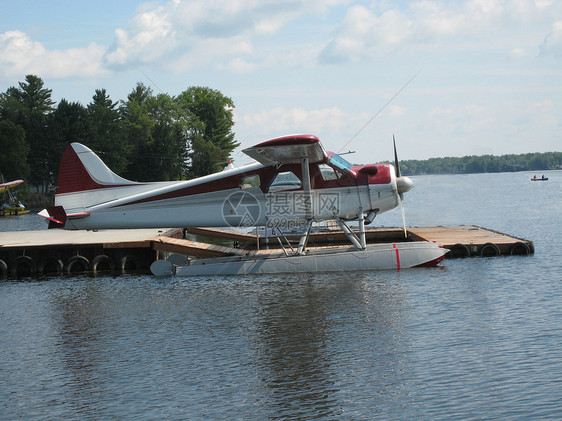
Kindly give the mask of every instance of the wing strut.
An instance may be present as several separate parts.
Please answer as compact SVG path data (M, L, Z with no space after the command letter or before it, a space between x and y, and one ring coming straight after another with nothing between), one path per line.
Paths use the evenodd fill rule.
M309 164L309 158L304 156L301 160L301 169L303 181L304 204L305 212L305 217L307 221L305 231L301 237L299 243L297 254L301 255L305 253L307 243L312 225L314 212L313 205L311 187Z
M303 180L304 203L305 207L305 216L307 221L313 219L313 208L312 199L311 186L309 166L309 157L304 157L301 161L301 168Z

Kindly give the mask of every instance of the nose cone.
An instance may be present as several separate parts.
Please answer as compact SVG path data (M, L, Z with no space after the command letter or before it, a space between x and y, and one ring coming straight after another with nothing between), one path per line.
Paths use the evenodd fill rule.
M397 187L398 192L400 195L406 192L410 191L414 184L412 180L408 177L402 176L396 179Z

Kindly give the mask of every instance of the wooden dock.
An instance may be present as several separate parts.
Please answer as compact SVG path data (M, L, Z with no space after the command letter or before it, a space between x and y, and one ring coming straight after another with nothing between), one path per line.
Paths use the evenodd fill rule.
M534 243L530 241L476 226L463 226L428 227L410 228L408 231L413 241L428 241L438 243L450 250L449 257L493 256L504 255L525 255L534 253Z
M0 277L14 277L86 272L95 273L106 271L128 272L135 271L148 272L150 264L155 260L174 254L199 258L270 253L279 253L280 249L276 237L243 233L231 230L208 228L191 228L187 229L148 229L126 230L74 231L56 230L0 232ZM378 228L366 230L367 243L414 241L427 241L439 243L451 251L447 257L494 256L516 254L526 255L534 253L533 242L476 226L433 227L408 228L408 239L401 228ZM309 248L324 247L349 243L344 234L338 231L328 231L310 233ZM298 234L288 235L286 239L298 242Z
M254 233L242 233L231 230L212 228L186 228L185 231L197 237L218 239L232 241L238 245L250 246L256 247L258 240L260 248L267 247L275 247L278 243L277 238L272 235L257 235ZM378 228L366 230L366 238L367 242L377 242L404 241L404 233L402 229L396 228ZM311 232L309 238L308 244L336 244L349 243L349 241L343 232L339 230L329 230L318 232ZM285 237L298 243L301 234L297 232L295 233L285 233Z
M447 256L455 257L490 256L517 254L524 255L534 253L534 246L532 242L476 226L462 226L414 227L408 228L408 239L405 239L403 228L378 228L366 230L366 238L368 243L414 241L426 241L439 243L452 252ZM273 236L258 236L254 234L240 233L229 230L210 228L188 228L185 232L202 237L230 240L240 245L257 247L259 240L259 247L276 247L277 239ZM343 244L349 242L342 231L312 232L309 239L309 244L321 245L334 244ZM298 242L300 234L287 235L288 239Z
M156 229L80 231L56 230L24 231L0 232L0 277L16 277L66 273L115 271L119 272L146 271L156 256L151 243L161 235L172 236L182 236L182 230Z

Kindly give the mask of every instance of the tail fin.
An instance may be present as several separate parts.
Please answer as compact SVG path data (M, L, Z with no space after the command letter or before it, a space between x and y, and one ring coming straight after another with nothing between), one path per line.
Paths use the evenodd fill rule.
M65 228L68 220L86 217L90 215L89 211L90 207L111 201L123 196L126 190L142 189L145 184L131 181L119 176L109 169L97 155L90 148L78 143L72 143L65 150L60 163L57 187L55 198L55 205L40 212L39 215L49 220L49 228Z
M68 146L64 152L60 163L57 187L57 195L61 194L93 190L108 187L116 187L135 184L139 183L130 181L119 176L109 169L97 155L89 148L79 143L73 143Z

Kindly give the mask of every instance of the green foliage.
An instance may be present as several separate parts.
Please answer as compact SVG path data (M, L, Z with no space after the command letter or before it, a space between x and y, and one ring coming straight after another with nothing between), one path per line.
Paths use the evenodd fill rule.
M205 140L203 136L197 133L192 139L192 149L189 155L191 164L190 165L189 172L195 176L199 174L201 175L210 174L218 171L221 169L220 164L222 157L221 150L210 141Z
M123 103L120 110L124 127L126 143L130 146L130 157L124 174L127 178L142 181L160 180L164 181L185 178L189 119L181 109L173 98L166 94L153 95L151 89L139 83L129 96L127 102Z
M25 105L28 111L35 111L42 114L46 114L51 111L55 102L51 99L52 90L43 87L44 83L42 79L34 75L26 75L26 82L19 82L20 89L16 91L17 98Z
M121 174L126 170L127 158L131 152L128 143L124 141L124 130L117 104L110 99L105 89L96 89L92 101L87 107L88 116L90 127L90 135L86 144L99 155L104 162L116 173Z
M37 146L41 148L44 166L46 171L49 185L54 186L58 175L58 169L61 156L68 144L75 142L87 144L90 137L90 127L86 108L77 102L69 102L63 98L58 104L55 110L48 115L46 130L45 129L47 143Z
M42 79L33 75L27 75L24 82L19 82L19 88L11 87L3 94L0 103L2 107L1 116L7 120L14 122L25 130L25 141L29 146L29 152L27 158L27 162L30 170L28 182L33 185L42 186L46 189L50 177L47 154L49 141L46 128L49 114L54 103L51 99L52 90L44 88Z
M29 146L25 141L25 132L20 126L10 121L2 120L0 124L0 174L4 176L5 181L9 181L17 179L26 179L29 174L29 166L26 162L29 150Z
M165 94L154 95L151 89L139 82L124 101L115 102L108 95L105 89L97 89L87 107L62 99L54 109L50 89L44 88L42 79L33 75L27 75L24 81L0 94L0 117L2 141L9 145L3 148L5 160L1 161L3 166L10 162L10 170L5 170L6 174L17 174L31 185L38 186L45 193L56 181L59 163L63 152L69 143L80 142L91 148L115 172L125 177L139 181L161 181L183 179L212 173L224 167L233 149L239 145L234 139L233 126L233 102L218 91L202 87L189 88L176 97Z
M219 91L203 87L191 87L181 93L176 99L178 104L194 124L189 134L191 147L189 153L188 176L193 177L203 176L224 168L228 162L231 152L240 144L235 139L232 130L234 105L231 99L222 95ZM210 162L201 162L203 160Z

